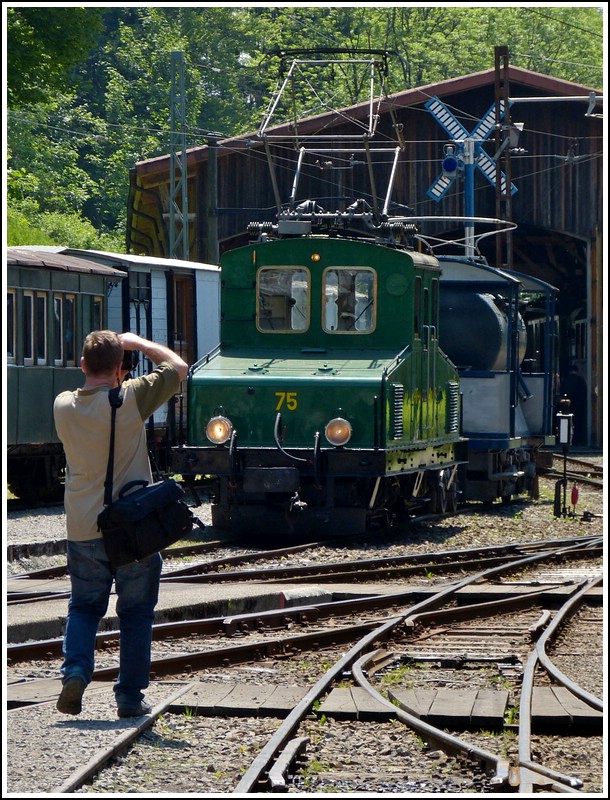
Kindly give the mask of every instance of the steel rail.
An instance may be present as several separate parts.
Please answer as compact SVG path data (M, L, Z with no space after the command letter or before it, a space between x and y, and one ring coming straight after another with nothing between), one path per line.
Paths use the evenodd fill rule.
M430 590L415 588L400 592L354 598L233 615L228 615L153 624L153 641L157 641L189 635L216 636L223 634L229 638L237 632L285 628L290 621L306 625L348 614L352 614L394 607L403 607L410 602L416 602L431 594ZM39 658L61 653L63 637L50 639L6 644L7 663L14 664L32 658ZM476 606L478 612L488 610L490 614L503 610L517 608L543 596L548 592L563 587L563 583L548 583L545 587L523 592L515 596L490 601ZM427 615L441 614L445 620L467 616L475 606L465 605L444 611L426 612L413 618L413 622L423 621ZM96 635L96 649L114 645L120 640L119 630L99 631ZM284 640L289 645L290 639Z
M288 619L301 617L309 624L321 617L339 616L345 610L373 610L394 605L403 605L407 601L417 599L420 594L429 594L427 590L414 588L408 591L355 599L272 610L247 614L179 621L170 623L158 623L153 626L153 640L193 633L203 635L230 634L241 628L259 627L266 622L279 628ZM9 663L15 663L28 658L56 653L61 650L62 637L24 643L12 643L6 646ZM559 584L553 583L518 597L490 601L488 605L491 614L496 605L505 604L515 608L519 602L528 602L536 596L543 594ZM118 640L118 631L103 631L96 634L96 646L106 646ZM585 550L590 546L599 546L600 539L570 540L566 541L580 543ZM67 593L56 593L48 596L36 595L35 600L67 597ZM467 607L462 611L458 609L442 613L457 615L467 613ZM571 555L578 555L578 551L573 549ZM22 599L15 602L26 602Z
M534 793L534 786L541 771L538 765L531 760L531 705L533 693L533 683L534 673L538 660L538 653L535 647L529 657L523 672L520 703L519 718L518 777L518 787L519 793L531 795ZM571 784L576 779L556 773L552 779L553 788L557 788L561 791L575 791L576 787Z
M469 758L478 760L495 770L495 774L491 781L492 785L502 785L508 780L509 772L509 764L507 760L437 728L396 706L376 690L365 677L364 672L369 663L378 655L379 651L375 651L361 657L352 667L352 673L357 683L378 703L391 710L400 721L418 732L421 736L438 744L445 750L456 754L465 753Z
M539 542L523 543L500 547L492 546L483 548L441 551L431 553L337 562L323 564L293 567L279 567L266 570L256 569L242 570L238 572L204 572L208 564L198 565L162 575L161 582L179 581L188 578L189 582L237 580L251 578L273 580L298 579L303 582L337 576L344 578L351 577L361 579L368 574L384 569L393 568L396 572L400 569L403 573L420 571L423 567L447 571L459 567L479 565L484 561L500 563L514 557L515 553L530 550L542 551L546 548L553 549L560 545L568 546L574 544L584 548L588 542L601 547L598 536L591 536ZM462 557L472 559L460 562Z
M579 472L567 471L565 475L566 480L599 489L603 489L605 485L603 478L590 477L589 475ZM546 469L544 473L546 477L551 478L557 477L562 478L564 477L564 471L554 468L549 469Z
M583 459L571 456L567 456L566 459L567 463L581 466L591 471L603 473L604 469L603 465L599 464ZM553 453L553 459L563 463L565 457L560 453Z
M550 663L544 651L546 642L565 618L573 613L577 604L582 603L587 592L603 580L601 576L582 585L576 594L566 602L555 616L552 623L539 638L528 660L523 673L519 717L519 793L532 794L538 772L552 778L553 783L566 787L561 791L575 791L582 782L575 778L550 771L532 761L531 754L531 707L534 684L534 675L536 667L539 662L545 666ZM557 670L553 674L565 678L567 688L580 690L579 696L595 708L603 711L603 704L596 698L583 690Z
M157 640L178 634L193 633L212 635L224 632L229 634L241 624L248 626L254 622L258 627L260 622L266 619L279 626L277 618L284 619L306 615L310 619L317 619L320 615L335 616L345 609L366 609L370 610L391 605L401 605L425 592L421 589L411 589L406 592L400 592L378 597L368 597L291 608L226 617L226 616L157 624L153 625L153 639ZM8 661L16 662L37 655L58 652L61 648L62 638L56 638L34 642L9 644L7 648ZM104 631L97 634L96 643L101 646L113 643L118 637L118 631ZM592 539L578 539L558 540L556 544L575 543L586 549L588 545L599 546L600 538ZM556 584L550 584L543 589L530 593L531 597L548 590ZM498 600L489 602L516 604L520 599L515 598L511 601ZM571 548L571 555L578 555L578 549ZM51 599L66 596L56 594L45 599ZM38 595L37 599L44 599L42 595ZM538 547L534 545L525 548Z
M291 621L309 625L321 619L330 619L348 613L386 609L393 606L404 607L408 602L422 600L422 595L429 596L431 591L410 589L402 592L341 600L302 606L295 606L266 611L153 624L153 641L194 634L211 636L223 633L230 638L236 631L259 629L267 623L265 629L285 627ZM30 658L61 653L63 638L59 637L35 642L31 641L7 645L6 652L8 663L15 663ZM98 632L96 636L96 648L118 643L120 635L118 630Z
M206 562L204 566L218 566L226 564L237 564L254 560L268 560L283 554L296 553L317 547L328 546L339 541L334 538L332 539L312 542L270 550L257 551L247 554L232 556L228 556ZM163 557L169 559L197 555L212 549L239 545L239 541L235 539L226 539L167 548L161 551ZM61 577L67 574L67 564L45 568L29 573L23 573L11 576L11 580L29 580L33 579ZM183 574L183 570L175 570L170 575L178 575ZM186 568L185 574L189 574L188 570L194 568Z
M582 604L588 591L604 582L601 575L586 584L570 599L566 602L536 643L539 661L556 682L562 685L593 708L601 712L604 712L604 704L602 700L577 684L556 667L545 651L547 641L555 635L559 626L576 611L578 606Z
M269 781L266 775L272 762L292 737L304 718L311 710L315 702L321 698L330 688L335 679L352 667L355 661L375 643L388 638L394 629L407 618L429 608L433 607L466 586L488 578L501 572L519 568L569 549L564 548L551 552L547 551L522 558L508 565L497 566L461 580L410 608L403 614L386 622L366 635L321 678L285 719L260 752L240 780L233 793L252 793L263 784ZM509 779L508 768L505 776L499 771L495 781L502 782ZM504 764L498 764L498 769L503 770ZM394 712L397 708L392 705Z
M427 566L431 559L449 559L461 556L481 557L487 554L498 554L537 549L580 541L585 542L590 539L596 542L598 537L573 537L512 544L502 546L492 545L480 548L440 551L423 554L413 554L409 556L399 557L402 562L412 560L414 564L422 562ZM340 537L271 550L257 551L249 554L225 557L182 569L165 573L161 579L166 580L184 576L193 577L210 567L233 563L234 564L257 560L265 560L285 554L345 542L345 537ZM61 577L67 574L67 565L45 568L28 573L22 573L11 576L11 580L30 580ZM227 542L222 541L162 550L162 555L167 557L187 555L193 555L200 551L210 549L209 545L225 546L236 543L232 540ZM339 564L357 564L363 562L335 562ZM385 560L389 562L397 560L390 558ZM380 561L385 559L371 560L371 562ZM353 538L348 541L353 544Z
M300 724L313 707L315 702L329 690L335 680L351 667L352 662L373 642L390 633L394 626L400 622L400 617L388 621L370 633L362 639L344 656L331 667L289 714L259 753L238 783L233 793L252 793L261 782L265 781L265 774L268 770L271 763L292 737Z
M248 569L233 571L205 572L208 568L221 566L225 564L239 564L259 559L264 560L273 556L266 552L229 557L162 574L161 583L184 582L195 582L216 583L254 580L272 582L290 580L294 582L307 583L321 580L332 581L375 580L381 571L385 571L384 578L418 574L421 570L434 568L437 572L449 572L467 567L480 567L486 560L488 564L501 564L513 558L515 551L539 548L537 542L529 545L516 545L504 548L489 547L489 556L482 555L486 550L439 551L435 553L401 556L290 567L274 567L267 569ZM7 605L47 599L56 599L69 596L69 591L57 592L48 589L37 592L8 592ZM32 574L30 579L27 575L15 576L21 580L38 579L44 576L37 572ZM463 555L470 557L471 561L449 560L454 557L458 559ZM65 567L51 569L61 571L50 577L57 577L65 572ZM602 548L597 539L593 539L590 545ZM275 556L291 550L280 549L273 552ZM308 548L304 546L296 546L295 553ZM579 541L584 549L588 540L567 540Z
M452 586L443 590L413 607L409 612L386 622L365 636L320 679L287 717L260 752L236 786L234 793L252 793L259 784L265 780L264 776L273 760L294 734L298 727L317 701L329 690L336 678L352 667L353 663L374 643L386 638L393 630L410 613L415 613L416 609L428 608L454 593L456 587ZM460 581L458 586L463 586L481 577L477 575Z
M101 750L82 767L78 769L63 783L53 790L53 794L73 793L78 789L93 775L97 772L115 755L120 752L143 732L154 724L157 718L162 714L181 696L191 690L196 688L197 683L190 683L181 687L168 698L164 700L153 709L150 714L117 737L113 744Z
M411 615L404 623L410 627L425 623L427 620L435 622L447 622L471 618L475 615L480 618L488 616L494 616L503 611L513 610L523 605L531 605L533 600L540 598L553 589L563 587L564 582L548 584L543 588L530 591L523 591L520 595L475 604L461 605L451 608Z

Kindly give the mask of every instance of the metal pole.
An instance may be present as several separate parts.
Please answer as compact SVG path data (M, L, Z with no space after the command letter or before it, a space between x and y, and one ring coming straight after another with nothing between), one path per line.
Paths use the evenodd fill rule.
M475 143L473 139L468 138L464 140L464 214L467 219L465 223L465 235L466 257L474 257L475 252L474 239L474 159Z
M208 139L208 173L206 206L207 204L207 246L206 259L208 263L216 265L219 264L219 258L218 216L217 205L218 183L218 139L211 135Z
M509 52L507 46L497 46L495 50L495 69L496 141L496 216L510 223L512 211L510 203L510 194L511 190L508 140L504 138L503 129L503 115L505 116L504 124L509 123L508 114L508 83ZM496 236L496 266L501 269L505 264L503 252L503 241L501 236ZM506 266L512 267L512 246L511 235L507 231L506 238ZM501 155L505 158L507 172L505 178L505 185L503 187Z
M170 258L179 258L189 260L188 203L186 137L185 124L184 63L184 53L179 51L172 51L171 56L170 135L170 153L169 224Z

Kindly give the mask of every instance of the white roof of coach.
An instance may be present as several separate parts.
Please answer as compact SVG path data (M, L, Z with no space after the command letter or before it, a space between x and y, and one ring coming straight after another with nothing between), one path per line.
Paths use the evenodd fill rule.
M212 272L220 272L220 266L199 262L168 258L117 253L105 251L79 249L67 247L39 245L37 246L29 246L28 249L63 254L81 258L98 259L113 263L128 264L175 269L202 270Z

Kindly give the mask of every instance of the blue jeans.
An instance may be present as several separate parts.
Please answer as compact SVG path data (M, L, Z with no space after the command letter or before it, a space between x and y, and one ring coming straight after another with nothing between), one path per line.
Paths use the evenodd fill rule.
M114 688L118 708L135 708L144 697L142 692L149 684L152 632L155 608L158 598L162 559L158 553L146 559L113 570L106 555L102 538L84 542L67 541L68 570L71 581L71 594L63 643L64 660L61 670L64 680L77 676L89 684L93 676L96 633L100 622L107 611L113 580L117 597L116 609L119 620L120 642L120 672Z

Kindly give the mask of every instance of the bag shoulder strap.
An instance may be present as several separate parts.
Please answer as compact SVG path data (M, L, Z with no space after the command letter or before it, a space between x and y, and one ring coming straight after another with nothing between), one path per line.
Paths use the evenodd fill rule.
M111 406L111 423L110 440L109 455L105 480L104 485L104 505L107 506L111 504L112 500L113 476L114 456L115 429L116 423L116 410L122 406L124 394L123 387L119 386L109 391L108 396L109 402Z
M118 408L122 405L124 398L124 389L123 385L114 388L109 391L108 396L109 402L112 408Z

